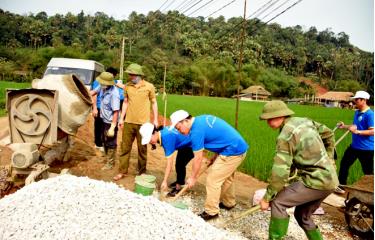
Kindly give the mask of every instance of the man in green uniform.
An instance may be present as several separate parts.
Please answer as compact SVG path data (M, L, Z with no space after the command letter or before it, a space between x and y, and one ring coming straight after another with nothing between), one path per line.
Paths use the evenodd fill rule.
M294 215L299 225L305 232L309 240L323 239L319 230L311 218L311 216L325 198L334 191L338 184L338 179L333 159L334 139L333 133L330 129L323 125L306 118L295 117L291 117L294 113L283 101L270 101L264 107L260 119L267 120L268 125L274 129L280 129L280 133L277 139L276 148L270 181L266 193L260 203L262 210L267 210L271 205L271 219L269 227L269 239L281 239L286 235L289 222L289 216L286 212L287 208L295 207ZM289 176L296 172L298 177L291 183L289 183Z

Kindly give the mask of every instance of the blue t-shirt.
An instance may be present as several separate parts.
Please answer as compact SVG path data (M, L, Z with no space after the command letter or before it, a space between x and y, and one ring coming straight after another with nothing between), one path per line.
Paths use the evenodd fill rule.
M358 130L367 130L370 128L374 128L374 113L369 107L368 109L362 112L358 110L355 113L354 117L353 124L356 125ZM356 134L352 134L352 142L351 146L355 149L364 150L374 150L374 136L364 136Z
M195 117L189 134L192 144L192 148L194 152L206 149L224 156L235 156L240 155L246 152L249 146L239 133L233 127L223 120L215 116L209 115L200 115L202 116Z
M112 86L109 88L105 90L101 89L100 85L93 91L96 91L98 96L99 96L101 104L100 107L100 116L105 123L112 123L113 116L113 112L116 111L120 110L120 100L118 88L116 86Z
M186 147L191 147L191 142L189 137L178 132L175 128L171 129L167 128L163 128L160 132L161 136L161 144L164 149L165 155L166 157L170 157L176 150Z
M91 90L94 90L98 88L99 86L100 88L100 85L98 81L96 80L94 80L91 85ZM98 109L100 109L101 101L100 92L101 91L97 92L97 98L96 105Z

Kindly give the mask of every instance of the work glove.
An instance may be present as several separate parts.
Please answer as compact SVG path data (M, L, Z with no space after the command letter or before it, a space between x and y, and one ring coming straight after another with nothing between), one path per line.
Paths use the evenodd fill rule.
M108 137L114 137L114 133L116 125L117 124L111 123L111 126L108 131L107 134Z

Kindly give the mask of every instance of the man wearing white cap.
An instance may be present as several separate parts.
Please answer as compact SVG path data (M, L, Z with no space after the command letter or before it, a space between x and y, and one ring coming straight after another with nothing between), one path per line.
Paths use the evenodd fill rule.
M183 110L179 110L171 114L172 127L174 127L181 133L189 136L194 154L192 170L192 175L187 179L187 184L190 188L195 185L200 170L203 157L203 150L206 149L216 154L211 158L212 164L208 171L206 183L206 189L207 195L203 212L198 215L205 220L209 220L218 217L219 208L223 208L229 210L236 205L234 186L234 174L237 168L245 158L248 147L248 145L239 133L230 125L223 120L215 116L209 115L201 115L193 118L190 114Z
M346 125L342 122L338 123L339 128L351 130L352 134L352 143L346 150L343 157L340 165L339 178L340 184L344 185L347 184L347 179L350 166L354 163L357 158L358 158L361 164L364 174L369 175L373 175L374 151L374 113L367 104L367 102L370 98L370 96L367 92L363 91L357 91L354 97L352 97L353 100L357 109L355 112L353 123L352 125Z
M175 165L176 169L176 174L177 180L173 184L171 192L168 193L168 196L172 197L176 195L182 188L185 183L186 171L186 166L194 156L193 152L191 148L191 142L188 136L183 135L179 133L176 129L172 128L171 129L167 128L160 127L156 128L153 124L149 123L144 123L141 127L139 131L142 137L142 145L150 144L154 144L159 143L163 147L167 162L166 168L163 181L161 185L161 189L167 189L167 181L171 171L172 167L173 159L172 157L174 152L177 150L176 163Z

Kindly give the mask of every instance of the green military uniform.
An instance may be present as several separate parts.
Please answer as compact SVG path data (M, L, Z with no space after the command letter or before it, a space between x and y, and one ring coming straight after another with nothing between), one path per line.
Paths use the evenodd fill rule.
M281 239L286 235L289 221L289 216L286 211L287 208L296 207L294 215L298 223L305 231L308 239L323 239L319 231L311 218L311 216L321 203L338 185L338 179L335 166L333 159L334 141L333 133L330 129L323 125L306 118L294 117L289 116L295 113L289 109L282 101L272 101L265 105L261 119L266 120L281 117L285 117L276 143L276 152L270 180L266 193L263 199L271 203L271 219L269 231L269 239ZM289 176L293 174L293 171L297 171L297 180L290 184L288 180Z
M332 151L328 154L319 133L317 126L327 131L327 127L312 121L306 118L291 117L286 119L277 140L276 152L270 183L267 188L267 192L264 199L270 202L276 195L288 182L288 178L291 172L290 169L295 167L298 172L298 176L306 187L319 190L334 190L338 185L338 181L335 166L332 159L333 154L334 142L331 137L329 147Z

